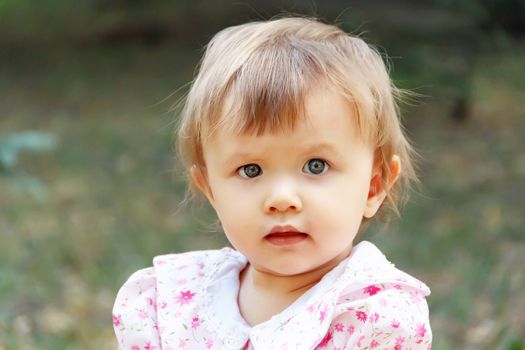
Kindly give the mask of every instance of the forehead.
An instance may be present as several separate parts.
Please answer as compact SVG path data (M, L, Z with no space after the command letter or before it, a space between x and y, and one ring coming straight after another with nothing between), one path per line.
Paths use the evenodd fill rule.
M330 144L336 147L347 147L350 143L357 144L364 144L358 130L356 106L339 93L329 88L319 88L309 93L304 100L304 106L302 115L298 117L293 125L287 124L287 127L261 133L251 132L242 132L237 129L228 127L227 123L216 129L207 139L204 145L205 149L226 153L230 152L232 148L245 147L247 151L263 147L266 142L278 143L283 146L291 147L295 145ZM223 116L223 120L227 120L229 116Z

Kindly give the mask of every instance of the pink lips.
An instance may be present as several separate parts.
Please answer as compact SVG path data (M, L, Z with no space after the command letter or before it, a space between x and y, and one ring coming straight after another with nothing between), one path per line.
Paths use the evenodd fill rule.
M274 245L281 246L292 245L300 242L306 239L309 236L305 233L301 232L294 227L290 225L284 226L277 226L273 227L271 231L265 236L265 240L270 243Z

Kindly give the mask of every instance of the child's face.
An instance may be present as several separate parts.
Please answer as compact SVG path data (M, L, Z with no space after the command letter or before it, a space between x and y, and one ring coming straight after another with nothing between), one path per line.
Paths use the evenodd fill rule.
M363 218L373 216L385 196L369 191L371 183L378 181L373 166L373 149L362 141L358 134L353 107L338 94L329 90L319 90L306 99L306 122L299 121L294 129L285 133L267 133L260 136L241 136L220 130L204 145L204 157L206 168L202 173L194 168L192 174L197 185L206 195L216 211L226 235L233 246L247 257L251 264L258 270L280 275L295 275L339 262L348 255ZM270 234L274 229L287 231L291 229L288 224L301 233L291 234Z

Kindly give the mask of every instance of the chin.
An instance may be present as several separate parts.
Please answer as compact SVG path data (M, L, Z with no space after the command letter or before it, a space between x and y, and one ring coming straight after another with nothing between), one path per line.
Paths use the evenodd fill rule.
M280 276L294 276L303 274L311 271L316 268L310 264L305 264L290 263L277 266L268 266L268 271L275 275Z

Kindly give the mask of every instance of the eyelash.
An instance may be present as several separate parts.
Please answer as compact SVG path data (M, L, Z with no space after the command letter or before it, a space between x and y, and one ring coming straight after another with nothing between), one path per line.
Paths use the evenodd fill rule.
M247 179L251 179L259 176L263 173L261 167L258 165L254 163L250 163L242 166L237 169L236 173L243 178ZM305 171L305 173L312 175L321 175L325 173L330 169L330 166L326 160L319 158L310 158L304 165L302 169L303 170L307 169L307 168L311 161L320 161L324 164L324 168L321 173L316 174L311 172ZM257 166L259 170L258 174L252 177L246 175L245 170L248 166Z

